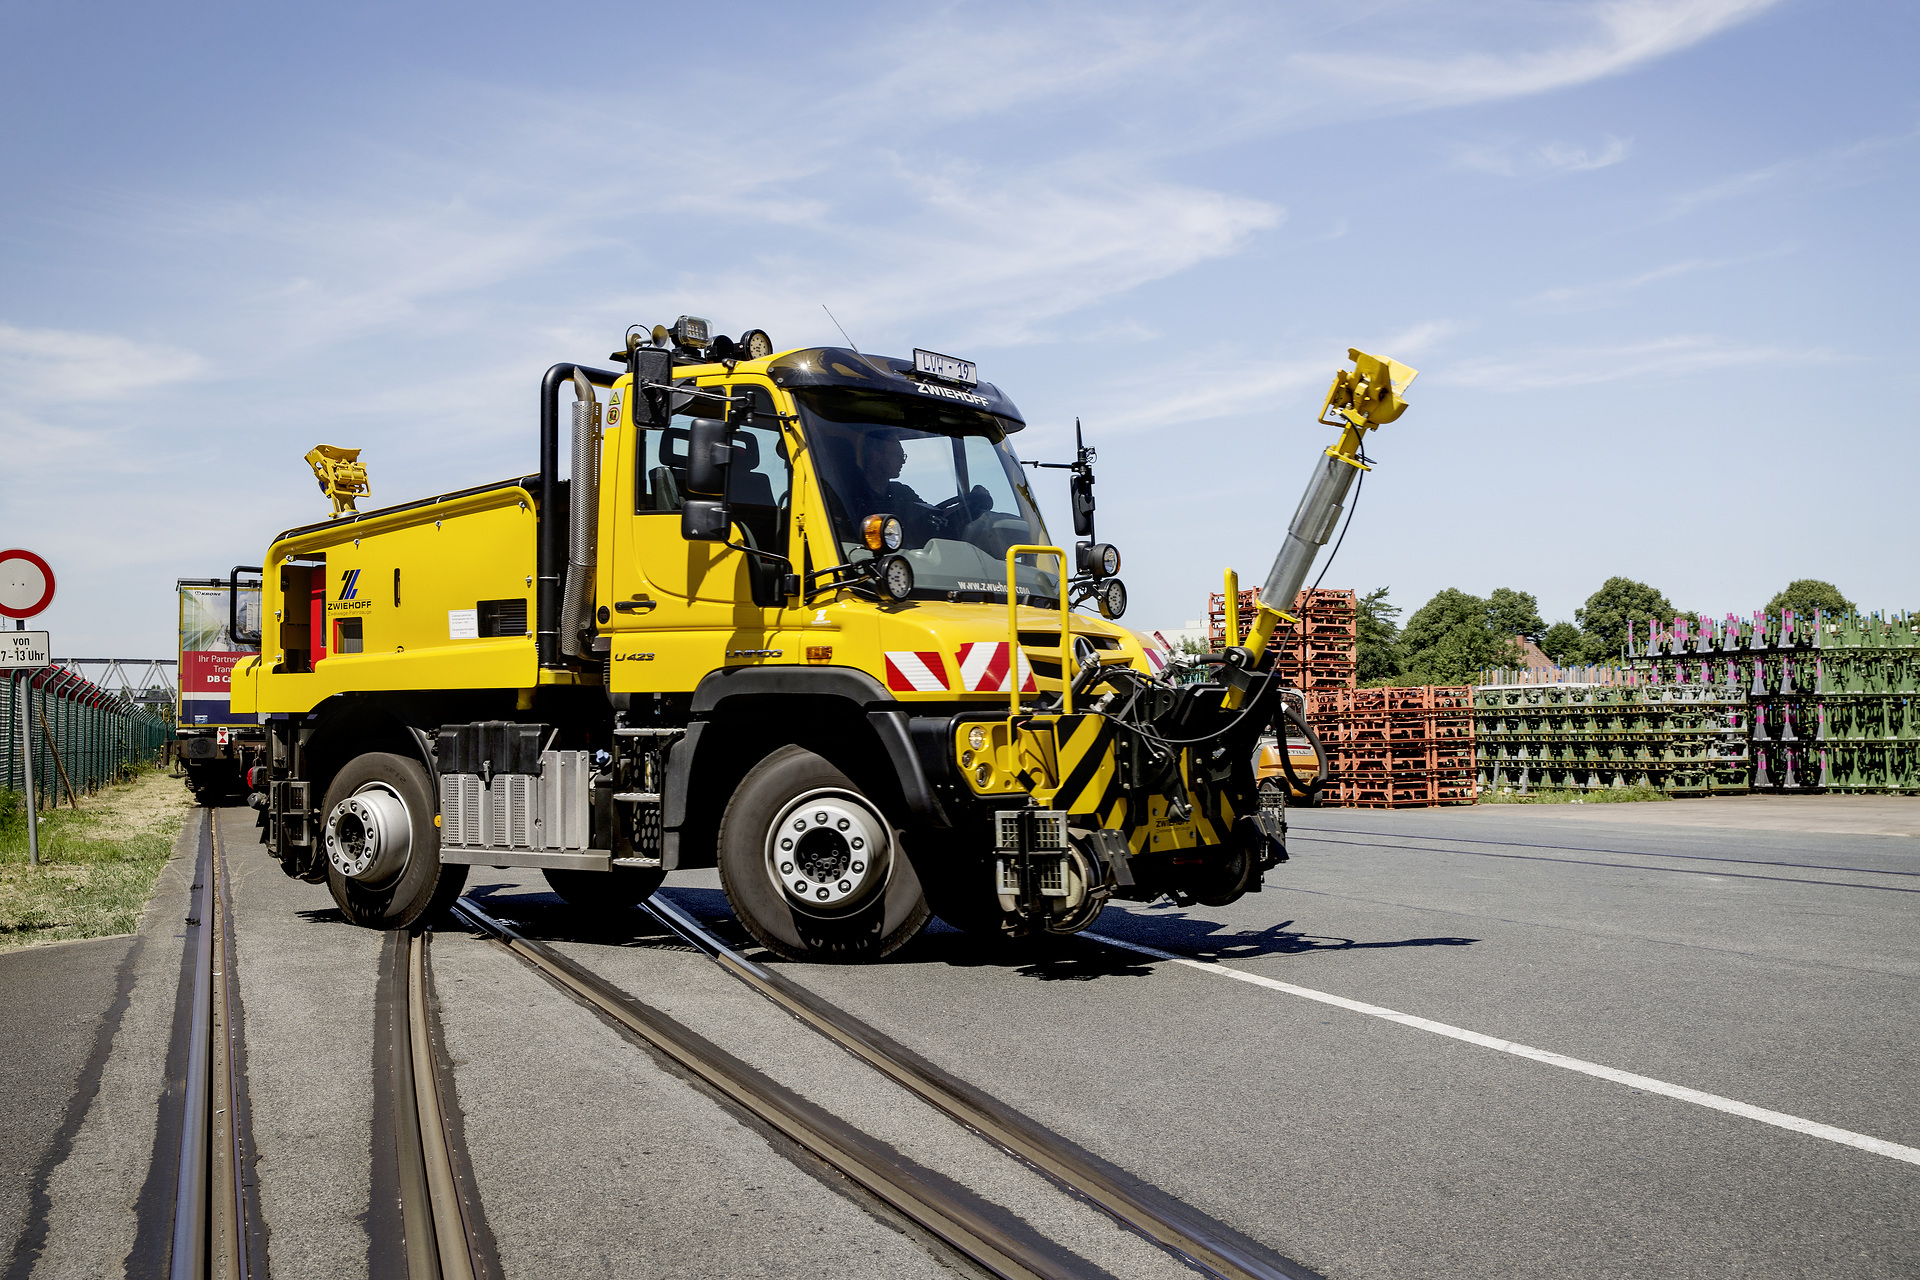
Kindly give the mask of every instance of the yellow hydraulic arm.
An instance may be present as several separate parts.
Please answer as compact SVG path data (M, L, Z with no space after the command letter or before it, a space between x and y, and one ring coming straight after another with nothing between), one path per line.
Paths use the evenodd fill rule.
M1244 646L1256 664L1281 621L1294 621L1287 611L1295 600L1318 553L1338 522L1349 490L1359 472L1371 469L1364 459L1364 434L1398 418L1407 407L1401 396L1418 371L1395 361L1348 349L1355 368L1336 372L1319 416L1320 423L1342 428L1339 440L1324 451L1259 596L1257 613ZM1237 638L1237 580L1229 573L1228 589L1229 645ZM1236 708L1244 695L1239 688L1229 688L1227 706Z

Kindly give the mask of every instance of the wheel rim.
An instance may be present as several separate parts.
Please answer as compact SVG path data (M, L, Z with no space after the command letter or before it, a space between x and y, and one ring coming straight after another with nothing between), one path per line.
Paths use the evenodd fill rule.
M329 863L344 877L367 885L388 882L406 869L411 850L412 820L403 798L389 785L373 781L339 802L327 816L324 840Z
M827 916L844 914L862 905L885 885L892 866L892 827L864 798L843 789L822 789L803 794L784 805L769 829L765 847L767 876L792 908L809 914Z

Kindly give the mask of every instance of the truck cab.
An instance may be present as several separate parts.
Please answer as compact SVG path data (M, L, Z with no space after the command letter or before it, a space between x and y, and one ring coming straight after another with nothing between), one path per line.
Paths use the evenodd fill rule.
M1229 655L1217 681L1175 686L1160 680L1164 654L1121 625L1117 551L1093 542L1090 450L1074 480L1077 548L1054 545L1013 445L1026 423L1013 401L964 362L922 351L907 360L830 347L776 352L757 330L734 342L685 317L672 329L630 336L618 370L556 364L541 381L539 473L293 528L275 538L264 561L261 653L233 671L233 705L267 725L266 843L289 874L327 883L351 920L399 928L452 902L470 864L537 866L567 901L596 910L631 906L676 869L716 866L740 921L768 948L790 957L874 959L915 936L934 912L960 928L1010 935L1083 929L1111 896L1228 902L1285 857L1283 816L1256 798L1255 744L1279 714L1252 661Z

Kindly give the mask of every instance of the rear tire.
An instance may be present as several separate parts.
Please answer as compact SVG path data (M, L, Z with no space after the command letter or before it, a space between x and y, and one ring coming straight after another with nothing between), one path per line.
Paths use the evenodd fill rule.
M739 921L763 947L790 960L861 962L883 958L919 934L932 916L920 883L893 827L854 781L821 755L795 744L777 749L747 772L728 804L719 831L718 862L723 887Z
M553 892L577 910L595 914L616 914L630 910L653 894L663 882L666 872L662 869L631 868L619 867L608 873L565 869L543 869L542 873Z
M405 864L379 883L349 878L324 851L328 887L344 916L355 925L386 930L402 929L443 915L462 892L469 868L464 865L442 866L439 857L439 831L435 821L437 809L430 778L420 761L390 753L374 752L355 757L335 777L326 794L320 837L323 841L333 815L345 801L362 792L385 792L397 797L405 809L410 838Z

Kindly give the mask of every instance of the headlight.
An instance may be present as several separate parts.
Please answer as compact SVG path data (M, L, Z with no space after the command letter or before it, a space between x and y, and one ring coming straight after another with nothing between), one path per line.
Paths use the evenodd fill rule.
M869 550L876 552L899 550L904 540L904 532L900 521L895 517L879 514L867 516L862 523L862 538Z
M987 735L983 726L975 725L969 730L968 739L969 746L976 751L983 750L987 742Z
M1120 554L1114 545L1089 542L1076 543L1076 571L1080 574L1099 578L1110 577L1118 572L1121 562Z
M914 587L914 575L910 564L903 556L895 555L886 559L881 568L881 581L885 593L894 601L904 601L910 597Z
M745 352L748 359L756 360L766 358L774 352L770 337L763 331L756 329L749 331L742 336L739 345Z
M1124 615L1127 605L1127 592L1123 582L1116 578L1111 578L1102 583L1096 596L1099 609L1103 617L1110 619L1117 619Z

